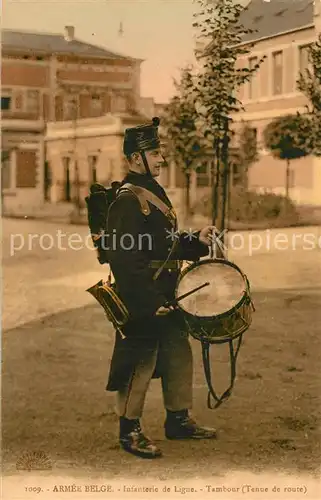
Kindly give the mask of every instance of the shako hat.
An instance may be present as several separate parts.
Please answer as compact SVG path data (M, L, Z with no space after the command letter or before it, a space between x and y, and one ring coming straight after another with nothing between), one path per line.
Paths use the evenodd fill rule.
M160 140L158 134L158 128L160 121L158 117L152 117L152 124L148 125L143 125L126 129L124 136L123 151L125 156L129 156L133 153L147 150L156 149L160 148Z

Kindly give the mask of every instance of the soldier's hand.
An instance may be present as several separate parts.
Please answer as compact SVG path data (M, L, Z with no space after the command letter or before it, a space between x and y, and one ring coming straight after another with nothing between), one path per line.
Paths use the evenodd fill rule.
M169 305L170 306L164 307L166 306L160 306L156 312L156 316L162 316L167 314L172 311L174 311L174 307Z
M200 232L199 237L199 241L205 245L207 246L211 246L213 239L213 232L215 235L219 234L218 230L215 226L211 225L213 226L207 226L203 228Z

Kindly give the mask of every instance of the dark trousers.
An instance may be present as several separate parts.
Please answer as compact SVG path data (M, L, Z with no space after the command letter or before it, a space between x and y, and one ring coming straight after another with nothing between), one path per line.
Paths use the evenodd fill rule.
M140 350L127 381L118 390L116 394L116 410L118 415L131 419L141 418L149 385L155 371L161 379L163 398L165 408L171 411L178 411L184 409L192 409L193 363L191 347L186 333L181 323L174 320L172 315L154 318L154 326L158 332L150 332L150 335L155 335L155 341L148 343L145 349Z

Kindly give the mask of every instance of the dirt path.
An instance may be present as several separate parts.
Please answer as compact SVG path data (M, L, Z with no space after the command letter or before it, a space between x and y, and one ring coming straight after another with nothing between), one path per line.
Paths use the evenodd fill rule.
M164 413L159 381L153 381L148 395L143 423L147 433L157 441L164 453L164 458L146 463L119 450L113 394L104 391L113 344L113 334L100 307L94 305L57 313L3 332L2 414L4 487L3 498L44 498L46 491L41 495L24 492L25 485L36 486L47 480L49 498L66 498L66 493L53 492L56 476L64 476L59 484L83 481L120 481L121 487L149 480L166 486L171 480L180 485L201 482L197 492L186 492L185 497L202 498L203 492L209 498L237 498L232 491L206 491L206 485L237 487L250 475L252 483L270 488L269 492L246 492L253 498L321 498L316 490L316 477L320 477L320 380L319 357L321 321L321 302L320 285L321 253L316 249L310 252L266 253L250 257L239 256L237 262L250 278L256 309L253 326L245 335L238 362L238 375L232 398L215 411L206 408L207 393L199 343L192 340L195 361L194 394L194 415L200 423L217 426L220 438L214 442L169 442L165 440L163 430ZM212 347L213 379L219 390L225 389L228 379L227 347ZM17 461L29 467L24 455L35 456L51 464L50 471L17 470ZM284 486L305 486L309 490L277 494L272 493L273 478ZM164 493L164 498L178 497L182 492ZM135 494L115 491L110 498ZM134 497L144 499L155 498L153 493ZM280 474L285 474L292 479L280 479ZM60 287L61 294L71 290ZM163 498L160 490L157 498ZM16 493L12 497L14 484Z

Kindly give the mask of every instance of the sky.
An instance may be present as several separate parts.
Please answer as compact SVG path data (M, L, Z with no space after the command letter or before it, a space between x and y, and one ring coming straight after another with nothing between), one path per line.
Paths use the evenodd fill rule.
M173 94L173 77L177 78L179 74L179 68L186 64L194 61L194 44L192 23L195 6L192 0L10 0L4 0L2 14L2 28L31 30L46 32L63 33L65 25L73 25L75 29L75 37L133 57L144 59L141 68L141 96L146 97L153 97L157 103L167 102ZM120 23L123 27L123 37L118 34Z

